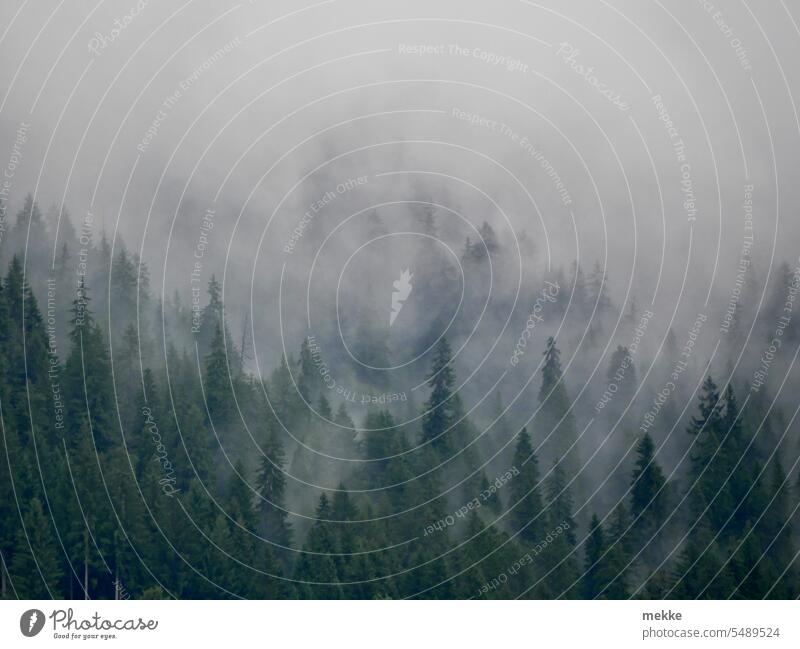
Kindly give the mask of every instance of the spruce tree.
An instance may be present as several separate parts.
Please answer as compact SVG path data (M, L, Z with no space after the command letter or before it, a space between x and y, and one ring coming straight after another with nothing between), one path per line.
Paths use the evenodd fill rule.
M513 530L519 533L520 538L526 542L533 543L540 542L547 531L539 484L538 460L532 448L530 437L525 428L520 431L514 454L513 465L520 473L512 478L510 489L510 518Z
M775 457L771 463L768 491L768 502L757 528L760 545L767 554L761 562L767 565L762 567L772 578L770 597L776 599L792 598L797 597L799 592L795 563L797 551L793 536L792 514L794 509L791 496L791 486L779 458ZM766 589L760 596L766 596Z
M205 373L204 380L206 401L208 412L209 423L221 431L227 426L234 422L236 407L232 391L232 379L228 362L228 356L225 344L222 324L218 321L214 327L209 353L205 360Z
M581 586L583 599L595 599L604 595L606 588L613 576L610 571L607 559L607 544L601 523L595 513L591 518L589 534L586 542L585 553L585 563Z
M727 506L728 510L719 512L720 518L730 519L724 531L729 535L738 535L762 513L752 507L759 494L753 490L754 476L752 472L752 466L755 460L755 454L748 450L751 441L746 438L742 419L732 385L729 382L723 398L724 408L722 413L721 428L723 435L723 440L720 451L721 474L727 481L726 490L729 495L726 501L714 505L718 510L723 506Z
M688 431L693 438L689 476L690 482L690 502L692 506L692 512L695 517L703 515L707 518L714 533L722 530L733 508L728 468L730 464L726 459L723 443L726 433L723 416L723 405L716 385L709 375L703 384L699 398L699 415L692 418Z
M577 448L575 445L577 434L574 416L571 411L571 403L563 379L559 352L554 339L549 337L544 354L545 359L542 369L542 382L539 392L539 401L541 406L536 418L537 432L546 440L543 447L553 457L561 458L566 465L565 470L572 476L576 475L579 465Z
M649 434L645 434L636 446L636 453L637 457L631 481L630 501L631 507L631 514L634 520L632 532L637 547L650 540L651 536L659 529L667 514L667 496L665 488L666 481L661 468L656 461L654 444Z
M23 519L23 527L17 533L17 550L13 557L10 570L17 596L24 599L48 599L58 597L60 593L60 583L64 576L60 561L59 551L54 539L51 522L38 499L34 498L27 506Z
M552 598L562 597L573 598L579 596L578 582L580 573L577 558L574 551L576 543L576 525L573 515L573 501L564 470L560 462L556 460L552 471L546 481L546 491L548 531L541 545L545 546L541 552L543 574L545 574L544 589L547 597Z
M329 521L332 514L331 505L327 496L324 492L320 497L316 512L316 520L309 533L296 565L294 576L301 597L316 599L340 599L341 591L337 583L339 579L334 561L336 552L336 542L332 525Z
M267 538L277 545L286 548L290 546L292 533L285 504L286 480L284 473L285 458L283 448L280 440L273 430L268 430L262 449L263 454L256 477L255 487L260 496L259 505L264 532Z
M718 542L713 540L714 536L707 518L701 518L692 529L682 550L675 571L675 582L667 597L679 599L726 599L736 590L730 571L723 569L724 553Z
M628 511L623 503L619 503L612 512L610 525L605 535L608 546L605 562L609 579L602 596L608 599L626 599L630 597L628 568L630 561L630 554L631 546L629 538L630 518Z
M450 450L452 434L450 430L455 424L455 414L458 406L454 392L455 380L455 373L451 364L452 352L446 338L442 337L434 350L434 356L431 371L428 377L428 385L431 389L430 397L424 406L424 412L422 422L422 443L428 443L441 454Z
M606 377L608 386L614 385L616 387L607 409L610 418L614 420L620 417L627 407L629 413L638 383L636 373L636 369L628 348L620 345L616 348L610 360Z
M69 419L68 440L77 440L84 422L88 425L88 432L93 438L94 444L98 451L108 450L113 442L112 431L115 427L112 422L116 408L112 391L112 379L106 343L90 308L90 300L85 282L81 278L72 305L71 329L69 334L70 348L64 371L65 398Z

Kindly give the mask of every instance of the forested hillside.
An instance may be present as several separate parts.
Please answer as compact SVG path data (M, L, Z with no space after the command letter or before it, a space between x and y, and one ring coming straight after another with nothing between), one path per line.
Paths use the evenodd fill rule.
M649 310L615 300L600 265L585 275L577 264L543 270L522 284L523 310L500 345L505 368L526 367L513 391L471 378L475 363L459 352L472 334L458 323L437 337L453 296L446 257L427 249L412 270L420 279L407 312L432 312L431 326L403 343L420 351L426 369L414 394L381 383L374 369L362 366L350 379L359 397L330 385L329 334L295 327L285 353L253 336L247 306L226 301L222 281L210 275L197 299L151 286L147 265L119 239L77 228L54 212L44 215L30 197L2 242L3 285L0 294L0 408L3 443L0 447L0 593L3 598L793 598L800 596L797 553L800 548L800 444L795 419L798 377L792 365L775 363L754 390L761 358L741 358L743 337L766 347L795 278L787 265L771 281L762 314L740 309L720 350L689 349L693 318L670 331L663 344L644 345ZM377 367L391 362L398 346L368 301L342 325L357 340L359 358ZM485 222L480 243L453 241L468 279L492 260L500 284L507 276L507 244ZM791 319L780 333L787 362L800 341L800 327ZM436 231L436 214L432 210L417 220L422 232ZM507 364L528 321L534 323L512 362ZM455 307L468 318L478 301ZM442 284L423 286L422 278L432 276ZM426 275L422 262L440 270Z

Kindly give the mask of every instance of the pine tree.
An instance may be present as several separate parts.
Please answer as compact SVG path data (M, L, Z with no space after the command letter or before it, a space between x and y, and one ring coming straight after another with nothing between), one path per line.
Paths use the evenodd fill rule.
M629 538L630 517L623 503L619 503L612 513L611 523L605 536L608 544L608 548L605 560L609 580L602 595L608 599L626 599L630 597L628 568L630 561L630 552L631 546Z
M520 538L527 542L539 543L547 531L539 484L538 460L532 448L530 437L525 428L520 431L516 446L512 465L520 472L511 480L510 491L510 519L514 532L519 531Z
M336 552L336 541L330 521L332 513L330 502L324 492L320 497L316 512L316 520L309 533L304 546L296 565L294 577L301 595L306 598L323 599L339 599L341 595L340 587L336 585L339 580L334 559Z
M708 599L727 599L734 591L735 587L729 571L723 569L724 554L717 541L713 541L713 535L708 521L704 518L696 522L680 555L675 572L675 582L667 597L679 599L692 599L700 597Z
M771 580L766 573L769 567L762 554L761 546L758 539L758 535L754 533L752 528L748 525L744 531L743 538L732 554L729 565L724 568L732 573L732 581L735 586L735 592L733 596L738 599L762 599L775 582L774 575Z
M353 421L349 415L346 407L344 403L340 403L336 413L335 422L338 425L350 430L355 431L355 425Z
M221 285L213 274L208 283L207 288L208 302L201 312L200 321L200 327L197 336L197 341L201 355L207 354L210 349L211 343L216 331L217 326L223 327L223 311L222 292Z
M131 257L122 244L111 267L110 277L111 297L111 316L112 322L111 331L117 331L124 332L126 328L136 320L137 312L137 274Z
M271 407L279 424L294 432L304 409L303 405L293 381L289 369L291 361L283 356L278 367L273 372L270 379L268 395Z
M305 404L306 420L310 419L311 410L311 406L319 394L321 383L321 377L315 363L308 337L302 341L298 365L299 371L298 386L298 390Z
M556 461L546 483L546 491L548 532L544 540L549 542L542 551L543 574L545 574L544 588L547 598L565 597L570 599L579 595L576 585L580 575L577 559L574 551L576 543L576 525L573 515L573 500L561 462Z
M630 409L638 383L633 359L627 347L618 346L612 355L607 372L607 384L616 386L610 403L607 407L610 417L615 420L622 415L626 408Z
M204 380L206 401L208 412L209 424L214 426L219 432L234 421L236 408L231 386L232 380L225 343L222 325L218 322L215 326L209 353L205 360L205 375Z
M583 599L594 599L605 595L608 584L614 576L611 572L607 559L607 551L608 547L600 520L595 513L591 518L589 535L586 542L585 557L585 564L581 587Z
M607 288L608 284L605 271L600 265L599 261L595 261L592 274L589 281L592 300L596 303L595 310L596 319L602 318L611 311L612 305L611 301L607 294Z
M458 568L466 572L457 579L455 596L461 599L474 598L510 599L521 593L524 586L531 582L532 571L529 566L520 567L519 571L511 574L507 573L508 569L520 556L519 548L491 526L485 526L481 521L476 510L469 515L465 537L469 540L462 550ZM485 586L500 574L508 574L507 581L490 590ZM537 593L528 593L525 595L534 595Z
M720 474L724 475L727 481L726 490L729 495L728 499L714 505L718 511L723 505L728 507L727 511L719 511L719 518L731 519L724 531L729 535L740 535L748 523L755 520L762 512L753 508L753 503L759 494L752 489L755 478L750 469L755 460L754 453L748 451L750 440L745 438L742 420L733 388L729 383L723 397L724 407L720 424L723 436L720 452Z
M477 260L484 259L488 257L493 257L499 252L499 246L496 235L493 228L485 220L479 230L479 239L471 248L471 258Z
M666 482L663 472L655 459L655 448L652 439L646 432L636 447L637 458L632 476L630 497L631 503L631 513L634 519L632 532L637 548L649 541L664 521L667 511L667 496L665 488Z
M796 551L793 537L792 514L794 508L791 501L791 486L780 461L776 456L771 463L771 473L768 490L769 494L768 503L757 529L760 545L766 552L763 569L772 577L769 587L758 596L764 597L771 587L769 597L776 599L795 598L798 594L797 572L794 566Z
M106 343L89 307L90 300L85 283L81 278L72 306L72 317L70 334L70 351L64 369L65 399L69 416L68 439L75 440L79 437L82 425L86 423L98 452L108 450L112 444L113 417L116 409L111 388L112 379Z
M378 489L391 485L401 485L413 476L406 457L407 443L403 431L395 426L394 417L386 410L370 412L365 419L363 439L361 443L362 456L367 460L362 469L362 479L367 488ZM402 505L402 499L408 496L405 487L394 487L389 492L388 497L398 505ZM428 477L419 479L421 483L428 484Z
M495 515L499 515L503 508L503 504L498 489L491 489L491 485L486 475L485 471L481 471L480 492L482 494L488 494L483 502L485 502L485 506Z
M60 581L64 578L50 521L46 515L40 501L34 498L29 504L23 518L23 527L19 531L17 537L17 550L14 554L10 570L18 597L26 599L48 599L59 596L60 590Z
M587 283L583 272L577 261L572 263L571 272L571 278L569 296L571 303L570 309L579 319L587 319L592 315L593 305L593 301L591 298L591 288ZM569 292L565 291L565 294Z
M246 469L241 459L236 461L233 473L229 476L227 488L227 497L228 505L226 509L230 517L237 521L249 530L253 530L255 526L255 512L253 506L253 493L246 479Z
M443 336L434 349L434 357L431 371L428 377L428 384L431 389L430 397L425 404L422 422L422 441L429 444L440 453L444 453L451 447L452 429L456 422L455 415L458 407L457 396L454 392L455 380L455 373L451 364L452 351L446 339Z
M286 479L284 473L285 458L282 444L274 431L269 430L262 448L263 455L257 473L255 487L260 496L259 506L265 534L267 538L277 545L286 548L290 547L292 534L285 505Z
M25 198L23 206L17 213L15 226L10 233L9 247L14 251L24 251L24 256L28 273L39 276L39 269L44 267L44 263L39 262L47 259L48 247L48 238L46 234L46 227L39 206L29 193ZM34 282L38 284L35 277Z
M699 416L693 417L687 432L694 437L691 451L690 478L690 501L694 516L706 515L714 533L719 532L725 524L733 507L726 459L722 443L725 435L722 405L717 387L710 376L704 381L699 399Z
M576 444L577 434L574 417L571 411L571 403L563 380L560 359L560 352L556 346L555 340L551 337L547 342L544 354L545 360L542 369L542 382L539 393L540 410L536 418L537 431L545 438L543 448L554 457L562 458L562 462L566 464L565 470L571 475L577 474L579 464Z

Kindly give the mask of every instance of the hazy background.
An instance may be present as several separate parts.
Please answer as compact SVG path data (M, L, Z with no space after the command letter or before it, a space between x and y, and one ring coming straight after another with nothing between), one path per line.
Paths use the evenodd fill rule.
M411 363L401 370L369 375L388 393L410 390L424 379L431 359L410 354L455 317L459 371L471 410L498 388L511 403L536 371L546 335L537 332L520 368L509 368L508 359L545 279L560 276L567 299L573 261L588 275L596 263L605 270L613 309L591 351L574 360L592 316L568 311L546 331L559 334L571 394L592 405L611 350L631 341L631 322L622 325L632 298L655 313L636 361L644 374L671 330L681 345L698 312L709 314L693 363L699 375L720 340L719 322L735 284L744 234L744 186L753 185L753 251L745 333L780 260L795 266L798 252L797 184L800 126L793 98L798 88L796 3L722 3L710 10L699 2L408 2L401 5L339 0L301 6L292 2L150 2L125 23L134 1L123 2L8 4L0 43L0 164L12 155L19 124L30 124L8 192L7 230L28 191L43 208L68 209L75 229L91 210L94 234L138 253L148 263L153 294L190 303L194 257L208 238L196 278L203 289L213 273L224 279L225 307L236 341L251 323L256 353L248 370L265 373L309 333L320 338L334 373L343 382L363 380L365 371L346 351L358 343L360 320L388 318L392 283L407 266L415 275L416 307L412 296L390 335L391 364ZM503 250L500 263L474 269L461 278L458 262L467 236L474 243L484 221L492 227ZM566 62L563 43L577 51L572 60L630 105L623 112ZM310 222L290 255L283 250L306 210L332 190L336 195ZM659 94L685 148L685 177L656 105ZM510 130L471 124L454 116L454 109L505 124ZM524 137L562 179L562 191L523 145ZM419 237L426 203L434 204L435 230ZM476 50L518 61L510 69L481 59ZM522 398L514 407L515 421L525 422L534 408ZM415 45L444 47L425 56L405 53ZM757 358L763 335L743 344ZM337 185L364 176L353 190L337 192ZM202 228L207 209L214 209L213 230ZM722 383L732 364L719 362ZM127 25L112 40L116 19ZM689 188L695 205L685 207Z

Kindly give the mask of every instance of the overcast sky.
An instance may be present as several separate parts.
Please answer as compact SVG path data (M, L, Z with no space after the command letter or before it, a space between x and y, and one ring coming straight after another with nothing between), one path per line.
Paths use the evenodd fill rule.
M794 101L800 87L796 62L800 8L797 2L561 2L365 1L221 3L209 1L7 2L0 43L0 165L14 162L7 204L12 214L30 190L44 207L64 202L77 223L89 209L110 237L116 230L153 265L156 285L166 271L169 285L187 284L206 209L216 210L203 272L223 267L228 246L241 272L280 268L280 252L305 210L340 183L363 175L369 180L328 207L337 220L377 203L428 198L457 211L475 226L488 219L506 241L525 231L557 265L579 257L589 266L597 259L608 265L621 299L633 274L641 298L674 301L688 263L691 280L682 299L703 304L710 289L726 296L733 285L743 239L745 187L752 185L755 250L763 274L774 254L794 262L798 253L797 182L800 130ZM25 144L16 134L27 128Z

